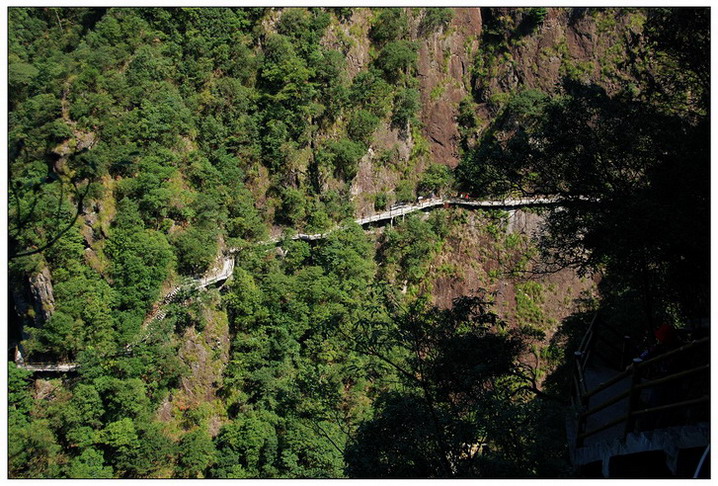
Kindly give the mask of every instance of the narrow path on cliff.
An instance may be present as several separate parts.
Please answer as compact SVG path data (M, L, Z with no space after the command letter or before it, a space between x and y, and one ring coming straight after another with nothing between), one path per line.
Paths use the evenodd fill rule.
M530 197L483 200L464 197L437 197L420 200L414 204L396 205L386 211L368 217L355 219L356 223L362 226L374 224L381 224L417 211L432 210L443 207L464 207L470 209L516 209L520 208L554 206L567 202L567 200L557 195L543 195ZM166 313L164 306L174 301L178 294L183 290L189 292L201 290L217 283L226 281L232 276L235 262L235 255L240 249L231 247L222 260L222 265L211 270L203 276L172 288L153 309L147 317L142 327L142 333L135 343L141 342L147 338L147 328L152 321L166 318ZM26 363L21 359L17 361L18 366L30 371L59 372L74 371L77 367L77 363ZM290 237L293 240L316 241L324 238L342 227L338 226L323 233L312 234L298 233ZM277 236L256 244L276 244L285 238ZM574 200L589 201L588 197L580 196ZM132 344L128 344L127 350L131 350Z

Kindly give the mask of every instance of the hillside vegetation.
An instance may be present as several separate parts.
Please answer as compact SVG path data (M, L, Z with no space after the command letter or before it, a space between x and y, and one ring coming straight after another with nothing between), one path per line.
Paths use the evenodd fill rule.
M77 373L40 375L9 363L9 475L20 478L147 478L570 477L564 433L565 359L592 312L599 308L626 330L670 321L677 326L709 314L709 40L708 9L406 8L13 8L8 9L9 158L8 220L11 345L21 346L25 362L77 362ZM351 221L424 196L460 192L486 198L555 193L566 199L563 209L506 212L439 209L367 231ZM169 291L218 267L231 247L236 259L233 275L223 286L181 295L167 305L165 319L149 319ZM338 228L316 243L290 239L291 233L318 233Z

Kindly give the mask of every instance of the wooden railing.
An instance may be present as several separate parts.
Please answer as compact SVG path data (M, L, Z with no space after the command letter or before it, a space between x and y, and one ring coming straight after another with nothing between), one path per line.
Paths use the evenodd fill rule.
M635 358L630 366L624 371L617 374L609 380L590 390L586 390L585 386L578 386L584 381L581 361L577 358L577 383L576 387L581 410L578 419L576 446L582 447L585 439L620 424L625 423L623 437L636 430L636 419L647 415L699 405L710 401L708 393L697 397L684 394L674 394L670 403L654 404L645 408L641 403L640 396L642 391L710 371L710 365L707 361L666 375L653 378L647 377L647 372L653 367L664 364L678 356L692 351L700 361L702 356L708 357L708 353L701 355L699 347L709 345L709 339L707 336L645 361ZM589 417L628 398L628 405L626 413L589 431L585 430ZM629 377L631 381L629 389L616 394L599 404L588 408L590 398L616 385ZM586 348L580 351L587 352L591 348L587 346L596 330L594 321L587 332Z
M577 350L574 354L576 370L573 374L574 378L575 396L581 397L587 393L585 378L585 369L592 350L596 334L595 329L598 313L595 313L590 323L588 328L581 341Z

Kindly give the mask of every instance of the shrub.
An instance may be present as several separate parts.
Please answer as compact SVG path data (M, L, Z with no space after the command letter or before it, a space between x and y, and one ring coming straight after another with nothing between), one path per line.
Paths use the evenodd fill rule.
M381 76L381 72L375 69L370 70L360 73L354 78L349 97L352 103L368 110L377 116L382 117L384 116L391 102L392 88Z
M535 7L533 8L529 8L526 14L526 20L533 26L537 26L541 24L544 20L547 15L547 9L544 7Z
M207 270L212 263L217 253L217 246L216 235L214 231L203 229L194 226L180 234L174 239L174 243L178 260L178 269L181 273L188 274L200 274Z
M351 118L348 123L347 132L350 138L355 141L364 143L368 145L370 144L371 137L379 123L379 118L367 110L358 110Z
M375 197L374 206L375 210L384 210L386 209L388 200L387 195L385 192L380 192L375 195Z
M416 113L420 107L419 91L410 88L406 88L399 91L395 97L394 102L394 108L392 116L392 125L398 128L404 128L409 121L413 120Z
M306 218L306 199L303 192L298 189L287 187L282 193L282 205L278 214L280 221L293 226Z
M431 164L427 170L423 175L418 187L418 192L425 194L432 192L440 192L441 189L447 187L452 182L452 175L449 167L439 164Z
M395 191L397 201L402 202L406 202L414 200L414 187L412 183L408 181L404 180L398 183Z
M452 8L426 8L424 11L424 16L421 21L419 27L419 31L421 35L427 35L449 24L452 20L454 13Z
M477 125L476 115L473 108L473 104L470 98L466 98L461 101L459 105L459 113L457 119L459 126L465 128L475 128Z
M369 35L374 42L380 44L400 38L405 35L408 26L406 17L402 8L384 8L375 20L371 28Z
M391 82L396 82L402 73L407 71L414 66L418 57L417 46L414 42L403 40L390 42L386 45L379 54L376 60L376 65L383 71L386 78Z
M363 156L366 151L365 146L360 143L352 141L348 139L341 139L341 140L329 143L329 149L333 155L333 160L336 172L346 181L351 181L355 176L359 159Z

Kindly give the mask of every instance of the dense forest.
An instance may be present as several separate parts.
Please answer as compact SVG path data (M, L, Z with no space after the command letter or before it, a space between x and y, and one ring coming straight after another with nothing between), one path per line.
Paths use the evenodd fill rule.
M341 8L9 8L8 13L8 251L10 348L21 350L24 362L77 364L71 373L32 373L11 353L8 369L8 475L18 478L300 478L571 477L564 426L569 400L570 358L595 311L628 333L710 316L709 9L651 8ZM561 208L526 209L519 216L536 223L536 232L514 230L517 213L446 208L407 216L385 226L364 229L353 220L431 195L461 193L484 199L547 194L561 196ZM172 290L213 270L231 253L235 262L231 278L217 286L167 299ZM327 233L317 241L291 239L295 233Z

